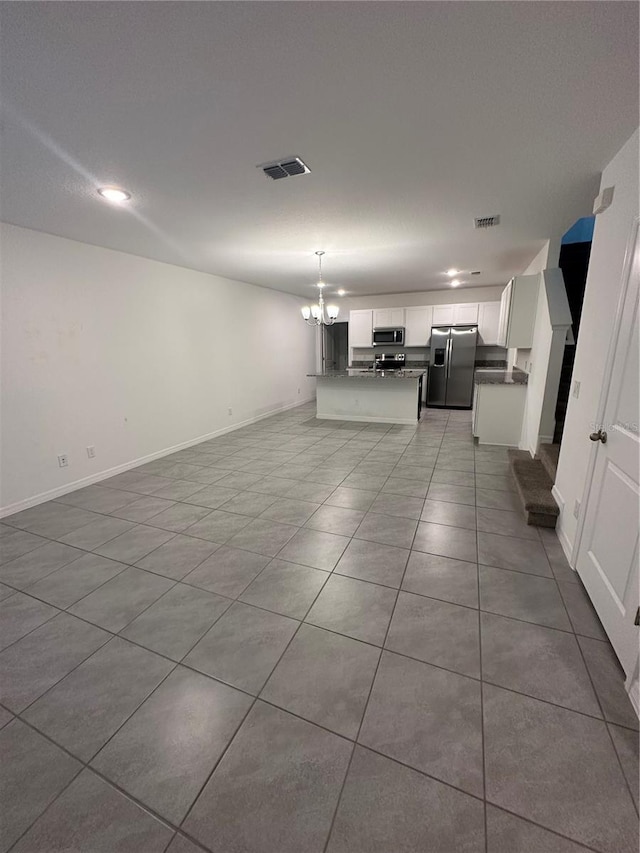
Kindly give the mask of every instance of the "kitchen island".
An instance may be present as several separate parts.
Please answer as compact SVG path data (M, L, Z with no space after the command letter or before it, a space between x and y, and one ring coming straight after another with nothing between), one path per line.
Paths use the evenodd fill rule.
M379 423L415 424L419 420L421 407L423 378L427 372L423 369L383 370L349 368L345 370L330 370L308 375L317 378L317 417L321 419Z

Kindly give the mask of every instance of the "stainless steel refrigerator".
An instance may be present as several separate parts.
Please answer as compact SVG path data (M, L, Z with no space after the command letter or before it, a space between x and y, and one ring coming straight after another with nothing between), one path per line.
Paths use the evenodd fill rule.
M464 326L437 326L432 328L431 339L430 361L428 375L427 406L438 407L472 408L474 367L477 339L477 326L472 325Z

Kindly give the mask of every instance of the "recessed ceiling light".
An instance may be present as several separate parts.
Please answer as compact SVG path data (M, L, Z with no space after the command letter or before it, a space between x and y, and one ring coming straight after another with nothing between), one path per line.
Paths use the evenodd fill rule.
M102 187L97 190L98 194L102 196L106 200L113 203L120 203L131 199L131 194L120 188L112 186L105 187Z
M450 269L446 271L448 272L446 274L451 277L452 277L456 276L459 271L457 269L453 268Z
M341 289L340 288L337 292L338 295L340 296L344 296L345 294L345 290Z
M457 279L453 279L450 283L452 287L456 287L460 285L460 281Z

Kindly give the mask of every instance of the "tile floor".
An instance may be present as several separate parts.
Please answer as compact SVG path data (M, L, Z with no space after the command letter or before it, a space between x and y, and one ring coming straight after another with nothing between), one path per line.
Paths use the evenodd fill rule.
M302 406L7 518L0 526L0 751L3 773L0 851L108 853L316 853L546 853L624 853L638 849L638 728L616 660L576 575L569 569L554 532L527 527L518 512L503 448L473 448L469 412L428 411L419 427L317 422L312 406Z

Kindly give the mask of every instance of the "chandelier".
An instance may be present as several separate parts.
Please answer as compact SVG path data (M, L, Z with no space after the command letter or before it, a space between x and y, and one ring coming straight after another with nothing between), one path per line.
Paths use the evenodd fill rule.
M319 269L317 286L319 289L318 302L310 306L306 305L301 308L301 314L306 323L311 326L332 325L337 319L339 312L338 306L334 305L327 305L325 317L325 305L323 295L323 288L326 286L322 279L322 257L325 251L317 251Z

